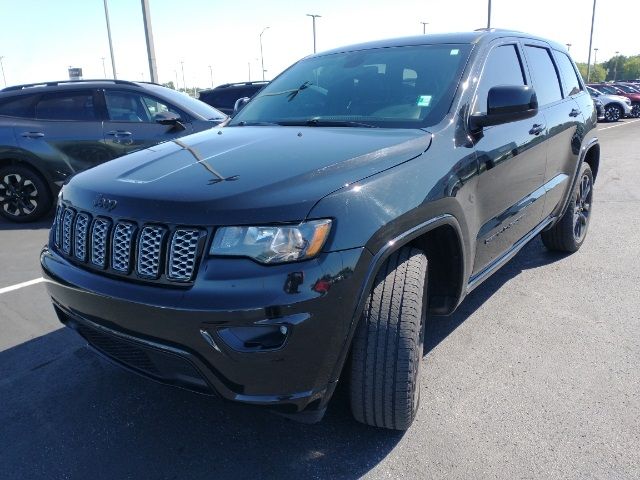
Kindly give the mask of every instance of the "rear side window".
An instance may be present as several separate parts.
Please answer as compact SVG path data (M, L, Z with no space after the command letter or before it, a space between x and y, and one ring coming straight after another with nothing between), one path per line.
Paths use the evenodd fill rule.
M562 99L562 94L557 74L548 49L541 47L526 45L525 49L528 60L533 80L533 85L536 92L539 106L547 105Z
M564 97L577 94L582 90L581 85L576 72L571 61L567 55L561 52L555 52L558 67L562 77Z
M501 85L525 85L522 67L515 45L502 45L491 50L485 64L477 91L474 113L487 113L487 98L489 90L493 87Z
M64 120L89 121L98 119L94 108L93 95L93 91L86 91L84 92L62 92L47 94L43 95L36 106L36 118L40 119L55 120Z
M147 123L155 121L155 116L160 113L171 112L181 116L179 112L165 103L153 98L136 94L136 93L112 91L105 91L105 99L109 117L112 121L139 122L143 122Z
M20 95L22 96L1 100L0 101L0 115L27 118L33 117L33 109L34 97L31 95Z

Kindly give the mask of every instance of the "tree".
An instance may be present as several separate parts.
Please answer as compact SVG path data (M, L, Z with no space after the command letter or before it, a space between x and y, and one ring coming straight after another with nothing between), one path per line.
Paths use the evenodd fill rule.
M604 62L601 64L607 71L606 81L610 81L617 80L621 79L623 72L623 68L628 58L623 55L617 55Z
M595 83L604 81L607 75L607 70L600 64L592 65L590 78L587 80L587 63L578 63L577 65L581 75L585 81L587 81Z
M636 55L638 56L631 57L624 63L623 72L623 78L627 80L631 80L640 78L640 55Z
M161 84L165 87L170 88L175 90L175 86L173 81L171 81Z

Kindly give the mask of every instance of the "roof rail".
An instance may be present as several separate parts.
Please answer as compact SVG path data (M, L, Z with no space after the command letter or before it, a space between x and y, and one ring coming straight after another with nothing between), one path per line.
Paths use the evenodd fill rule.
M20 90L27 88L37 87L54 86L66 84L74 84L92 82L111 82L117 84L129 85L133 86L137 86L137 84L133 82L124 80L110 79L84 79L82 80L64 80L58 81L42 82L27 84L16 85L4 88L0 92L4 92Z

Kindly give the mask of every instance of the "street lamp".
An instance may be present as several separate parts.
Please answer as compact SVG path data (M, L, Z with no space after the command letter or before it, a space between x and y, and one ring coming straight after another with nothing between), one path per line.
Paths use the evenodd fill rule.
M213 86L213 80L212 67L210 64L208 67L210 71L210 73L211 87L213 88L214 84Z
M594 48L594 69L597 64L597 53L599 49L600 48Z
M567 49L569 52L572 45L571 43L567 43L566 45L567 47Z
M174 88L177 92L178 88L178 75L177 70L174 70L175 78L175 83Z
M616 58L614 65L614 73L613 80L615 83L617 76L617 68L619 57L619 51L617 51L615 52Z
M321 15L313 14L306 14L306 16L312 17L313 29L313 42L314 48L313 50L315 54L316 52L316 18L321 18Z
M251 79L251 62L248 62L248 80L250 83Z
M0 56L0 68L2 71L3 80L5 88L7 85L6 80L5 73L2 60L6 57L3 56Z
M184 61L180 61L181 65L183 82L183 88L185 93L187 92L186 81L185 82L184 65Z
M594 24L595 16L596 4L596 0L593 0L593 5L591 25L589 45L588 55L587 78L587 82L591 81L590 80L591 66L591 56L592 44Z
M106 74L105 61L105 57L101 57L103 69L103 78L107 78Z
M109 18L108 8L107 4L107 0L104 0L104 6L106 23L107 29L109 46L112 66L113 78L117 79L113 47L112 42L110 25Z
M491 0L488 0L488 8L487 25L487 29L490 29L491 27Z
M430 24L427 22L419 22L422 24L423 28L423 35L426 34L426 25Z
M266 70L264 68L263 46L262 43L262 36L266 30L270 28L271 27L267 26L262 31L259 36L260 48L261 61L262 75L262 79L264 82L265 78L265 74Z

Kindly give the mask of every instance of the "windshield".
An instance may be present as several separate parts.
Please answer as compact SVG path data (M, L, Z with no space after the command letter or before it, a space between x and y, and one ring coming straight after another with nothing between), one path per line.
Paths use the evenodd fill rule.
M596 88L601 92L609 94L618 95L622 92L616 88L611 86L599 85Z
M403 128L421 128L438 123L448 112L472 45L440 44L372 49L324 55L303 60L288 69L257 94L231 121L230 126L271 124L290 125Z
M163 86L148 84L141 84L147 89L161 95L173 103L178 107L186 108L207 120L222 120L227 117L225 114L203 102L193 98L188 95Z
M626 85L616 85L616 87L622 90L627 93L638 93L638 90L630 86Z

